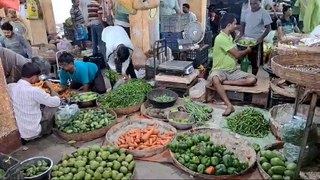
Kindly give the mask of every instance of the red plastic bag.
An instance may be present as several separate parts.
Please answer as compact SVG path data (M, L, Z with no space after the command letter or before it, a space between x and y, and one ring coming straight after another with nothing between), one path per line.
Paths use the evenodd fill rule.
M19 10L19 6L20 2L19 0L0 0L0 8L12 8L16 10Z

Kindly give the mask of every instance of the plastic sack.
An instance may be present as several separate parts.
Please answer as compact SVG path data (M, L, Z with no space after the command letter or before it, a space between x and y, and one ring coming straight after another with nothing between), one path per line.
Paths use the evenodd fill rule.
M300 146L297 146L293 144L289 143L285 143L284 145L283 152L286 159L290 162L297 162L299 157L300 150ZM306 146L306 147L303 159L302 164L305 165L309 164L314 158L316 158L318 150L316 146L312 145L311 145Z
M297 145L300 145L304 136L304 132L306 125L306 120L302 119L301 117L295 116L288 122L289 123L284 124L281 130L281 132L282 140L285 142ZM316 130L314 127L310 130L308 142L311 142L315 140L316 134L315 136Z
M78 105L74 104L70 105L67 105L63 107L60 107L58 111L55 114L55 122L58 127L64 127L68 125L74 117L75 117L80 113L80 109L79 109Z
M285 142L295 144L297 145L301 143L302 139L303 139L306 122L304 119L300 118L294 117L288 123L284 124L281 130L282 140Z
M30 19L35 20L39 19L39 14L38 1L36 0L28 0L26 1L27 5L27 18Z
M88 39L88 31L87 29L84 25L80 25L76 27L75 30L75 40L78 41L83 41Z
M276 33L276 31L270 31L268 35L264 38L264 42L265 41L269 43L273 44L273 40Z
M205 87L207 83L207 81L205 79L201 78L199 78L198 81L198 83L192 87L191 87L189 91L189 95L191 99L197 99L204 95L205 93Z

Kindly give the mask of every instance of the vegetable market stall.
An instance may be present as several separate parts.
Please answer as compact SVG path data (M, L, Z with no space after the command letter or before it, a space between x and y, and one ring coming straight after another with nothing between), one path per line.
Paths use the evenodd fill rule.
M310 130L311 130L315 113L316 108L316 104L318 100L318 93L320 93L320 77L319 73L318 73L320 69L319 64L319 55L309 54L304 55L300 54L299 55L293 56L288 55L284 56L277 56L272 59L272 65L271 63L272 68L276 75L282 78L297 84L298 88L302 86L311 89L312 97L306 123L303 139L300 145L301 149L299 155L297 167L294 178L297 178L302 167L302 163L308 140ZM296 97L296 101L293 113L293 116L297 115L299 104L298 105L300 92L299 89Z

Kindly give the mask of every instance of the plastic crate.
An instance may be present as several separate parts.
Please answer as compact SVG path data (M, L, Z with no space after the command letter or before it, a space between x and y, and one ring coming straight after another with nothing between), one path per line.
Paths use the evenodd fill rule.
M187 14L176 14L172 15L164 15L160 17L160 31L163 32L182 32L190 21L189 19L189 15Z
M189 51L186 52L186 57L188 61L193 61L193 66L197 68L199 66L206 63L208 60L208 52L210 47L208 47L210 46L206 44L200 47L200 48L195 50Z
M168 47L173 51L179 51L179 48L178 39L182 39L183 35L182 37L182 32L176 32L174 33L170 32L163 32L165 33L161 33L161 39L165 39L167 43L167 47Z

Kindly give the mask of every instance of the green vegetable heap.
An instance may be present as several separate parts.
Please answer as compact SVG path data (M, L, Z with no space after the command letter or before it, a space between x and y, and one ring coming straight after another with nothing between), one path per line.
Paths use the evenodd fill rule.
M205 105L200 104L192 102L190 98L184 98L184 106L187 112L191 114L194 118L196 122L196 125L199 126L204 125L206 121L208 121L212 118L212 114L213 110L212 108Z
M107 112L106 110L102 109L91 109L87 110L81 110L79 115L78 115L74 118L70 120L71 121L64 126L57 127L64 132L69 134L74 133L82 133L92 131L106 126L112 123L116 118L115 116Z
M260 162L259 162L264 171L265 171L270 175L272 179L276 180L280 179L289 180L294 178L294 175L297 167L296 163L290 162L289 163L286 159L280 152L267 150L264 150L260 152Z
M164 95L156 97L153 99L153 100L157 102L162 103L172 102L174 99L175 98L170 96Z
M52 174L52 180L67 179L79 179L77 180L98 179L128 180L132 178L134 167L135 169L135 162L131 154L126 154L125 150L120 149L112 146L92 146L92 147L80 149L76 152L72 154L65 157L60 164L53 166L51 176Z
M106 76L110 81L112 83L116 83L116 81L120 78L120 74L112 70L108 70L106 74Z
M232 130L234 132L244 136L262 138L268 135L269 131L270 128L269 123L264 117L262 113L252 108L249 108L232 116L227 118L227 122L228 128Z
M1 179L5 176L6 172L6 171L0 168L0 179Z
M244 39L242 39L238 41L238 43L239 45L247 47L248 46L254 46L258 43L257 42L256 40Z
M28 165L22 168L21 170L23 173L24 177L31 177L39 175L48 170L49 166L49 165L46 161L42 160L38 160L35 164Z
M97 99L98 95L96 93L90 92L85 93L75 94L76 95L72 96L72 100L74 100L76 102L86 102L91 101Z
M201 134L197 134L193 135L186 136L182 135L178 135L175 141L171 142L169 146L170 150L174 153L176 159L183 165L193 171L202 174L217 175L234 175L239 173L245 170L249 167L247 162L240 162L240 161L233 152L229 151L225 146L221 145L217 145L212 142L209 135Z
M107 108L124 108L133 106L143 102L145 99L146 94L150 92L151 90L151 85L149 84L144 80L132 79L121 85L119 88L112 91L103 96L99 96L98 102L102 105Z

